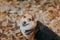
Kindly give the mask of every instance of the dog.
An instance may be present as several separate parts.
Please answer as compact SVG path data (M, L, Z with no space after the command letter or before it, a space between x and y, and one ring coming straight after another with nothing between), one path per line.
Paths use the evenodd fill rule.
M23 35L27 40L34 40L34 36L35 30L37 24L37 20L34 18L36 17L35 14L27 11L25 11L25 13L21 16L21 20L17 22L19 23L18 24Z

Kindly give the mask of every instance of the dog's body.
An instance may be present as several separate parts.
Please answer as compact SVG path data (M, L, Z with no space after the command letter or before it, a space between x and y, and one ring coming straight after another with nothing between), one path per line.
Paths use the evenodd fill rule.
M20 29L24 37L25 35L26 39L30 40L34 40L34 33L37 22L35 19L35 18L34 14L26 13L24 15L23 14L19 23Z

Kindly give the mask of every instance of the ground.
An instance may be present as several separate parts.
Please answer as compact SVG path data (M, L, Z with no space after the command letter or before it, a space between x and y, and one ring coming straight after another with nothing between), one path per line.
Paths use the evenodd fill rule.
M36 15L36 18L40 22L40 24L39 24L39 29L40 29L40 31L38 31L39 32L38 34L36 34L36 37L38 34L41 34L40 39L42 37L42 39L41 40L45 40L46 39L46 40L48 40L48 39L46 39L45 37L42 36L47 36L47 35L50 36L50 32L54 32L55 35L57 35L59 38L58 39L54 39L55 38L54 36L51 36L53 39L50 39L50 40L60 40L60 39L59 39L60 38L60 0L0 0L0 38L1 40L26 40L25 37L22 35L22 33L20 32L19 26L17 26L17 23L16 23L17 21L20 20L20 16L23 15L23 14L25 11L29 11L35 14ZM44 28L47 27L50 30L50 32L49 31L47 31L48 33L45 33L45 30L48 30ZM46 35L44 35L44 32ZM39 39L39 36L37 40ZM45 39L43 39L44 37ZM43 23L41 24L41 23ZM40 32L42 32L40 33ZM53 34L52 34L53 35ZM54 37L54 38L53 37Z

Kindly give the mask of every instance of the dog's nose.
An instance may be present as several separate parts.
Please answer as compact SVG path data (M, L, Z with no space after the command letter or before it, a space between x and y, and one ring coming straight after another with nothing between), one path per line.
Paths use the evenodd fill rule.
M22 22L25 24L26 24L26 21Z
M23 26L25 26L29 25L29 22L28 24L25 20L23 23Z

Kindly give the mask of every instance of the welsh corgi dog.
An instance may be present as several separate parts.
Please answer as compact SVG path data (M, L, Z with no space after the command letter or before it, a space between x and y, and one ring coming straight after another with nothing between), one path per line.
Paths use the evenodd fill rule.
M25 12L21 17L20 21L18 21L18 26L19 26L22 33L24 37L28 40L34 40L34 38L35 28L37 24L37 20L35 18L35 14L27 11L25 11Z

